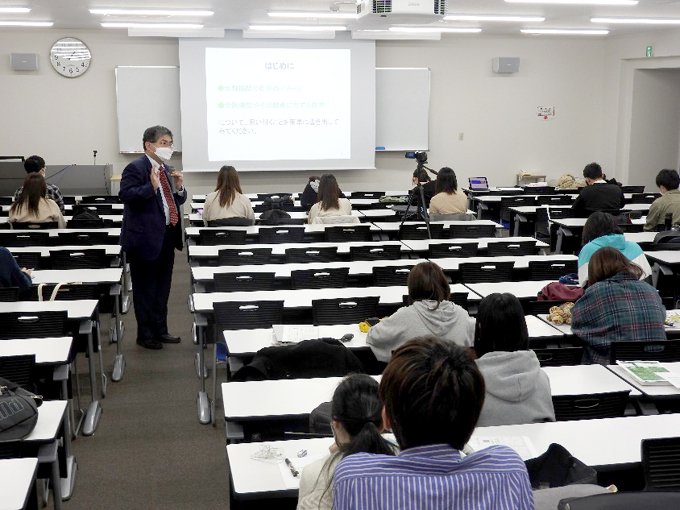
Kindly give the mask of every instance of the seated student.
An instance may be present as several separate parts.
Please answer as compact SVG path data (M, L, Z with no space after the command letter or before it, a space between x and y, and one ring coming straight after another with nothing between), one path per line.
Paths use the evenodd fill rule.
M396 447L381 437L382 423L382 405L378 397L378 384L372 377L362 374L352 374L343 379L334 392L331 410L332 417L331 426L336 443L330 448L331 452L329 456L320 459L304 468L301 474L297 510L333 510L333 492L332 487L335 468L340 460L355 453L364 452L375 454L394 455Z
M467 195L458 189L457 180L455 173L451 168L445 167L439 171L436 181L436 189L437 193L430 202L429 209L429 214L450 214L465 213L467 210Z
M591 163L584 168L583 173L587 186L581 190L578 196L572 205L572 209L577 217L589 217L594 211L615 211L620 209L624 204L624 195L621 187L615 184L608 183L604 180L602 170L600 165L596 163Z
M310 176L308 182L300 196L300 202L302 207L308 212L313 205L318 201L318 190L320 182L320 177L316 176Z
M336 179L332 174L325 174L321 177L318 189L318 201L310 208L308 222L311 224L316 217L340 216L348 216L352 214L352 207L350 202L347 198L343 198Z
M645 231L652 231L656 230L658 225L664 225L666 214L672 214L672 224L680 223L680 191L678 188L680 184L680 177L675 169L662 169L656 177L656 183L662 195L653 202L646 217L646 222L644 228Z
M578 262L579 285L585 287L588 281L588 266L593 253L605 246L610 246L617 249L632 262L642 269L642 279L649 277L652 273L648 260L637 243L626 240L614 217L608 213L596 212L589 217L583 229L582 238L583 247L579 253Z
M249 198L242 194L238 173L233 166L224 166L219 170L216 190L206 196L202 217L204 223L207 227L209 221L221 219L236 218L247 218L254 222L254 212Z
M661 341L666 340L664 325L666 312L658 293L650 284L639 280L642 275L640 267L630 261L618 249L608 246L596 251L590 259L588 274L589 285L584 294L575 304L572 310L572 332L586 344L582 363L609 364L610 344L614 341Z
M29 173L24 182L21 193L17 201L14 202L10 208L9 215L9 223L22 222L41 223L54 222L58 222L58 228L65 228L66 224L65 220L57 204L53 200L46 198L46 191L47 189L45 181L41 174L35 173Z
M466 347L471 347L473 343L475 323L466 310L450 301L450 286L441 268L433 262L423 262L412 268L407 279L410 305L402 308L369 329L366 340L377 360L385 362L389 361L394 350L412 338L424 335L435 335L453 343Z
M0 287L18 287L20 293L31 287L31 270L24 267L20 268L9 250L4 247L0 247Z
M43 158L34 154L24 161L24 167L27 174L34 173L40 173L44 179L45 175L45 162ZM51 199L57 204L62 214L65 212L63 197L58 187L52 184L46 183L47 190L46 191L46 198ZM13 201L17 203L23 189L23 185L15 191Z
M417 169L413 171L412 184L414 186L421 185L423 189L423 193L425 200L425 207L429 208L432 199L437 192L436 189L436 182L431 180L427 172L424 168L419 170ZM419 194L413 199L414 203L419 198ZM413 193L417 191L413 188L409 193Z
M385 510L409 508L438 509L513 510L534 509L534 501L525 464L515 451L505 446L495 445L463 457L460 452L471 437L484 402L484 379L465 349L440 338L429 336L412 339L395 351L382 376L379 393L383 405L383 425L394 432L401 451L397 456L360 453L342 459L335 470L334 490L334 508L338 510Z
M508 293L494 293L485 297L479 304L476 326L474 347L478 357L476 363L485 380L486 396L477 426L503 425L555 421L549 377L541 368L535 352L529 349L529 338L523 308L517 297Z

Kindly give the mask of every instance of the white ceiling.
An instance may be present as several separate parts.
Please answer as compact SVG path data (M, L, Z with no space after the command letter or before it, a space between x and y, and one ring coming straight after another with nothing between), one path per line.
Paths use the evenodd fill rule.
M251 24L281 24L285 21L267 16L269 10L330 11L332 5L336 3L341 10L351 10L353 1L334 2L330 0L92 0L88 2L80 0L0 0L0 6L20 6L32 8L29 14L0 14L0 20L54 21L54 29L99 29L101 21L185 22L200 23L209 28L242 29ZM460 27L481 27L484 34L519 34L519 28L609 28L610 35L668 29L673 27L652 25L606 25L590 23L590 17L625 17L680 18L680 0L640 0L637 6L614 6L556 5L507 3L503 0L449 0L448 14L485 14L545 16L546 20L542 23L498 22L443 22L445 26ZM172 19L157 16L146 18L119 16L108 16L89 14L89 8L120 8L213 10L215 14L209 17ZM371 21L334 21L334 23L362 29L371 28ZM329 24L322 20L309 19L287 21L296 24Z

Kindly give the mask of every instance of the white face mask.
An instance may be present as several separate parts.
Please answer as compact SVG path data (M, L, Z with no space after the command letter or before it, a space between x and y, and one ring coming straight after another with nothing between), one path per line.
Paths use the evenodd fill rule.
M155 147L155 153L161 160L166 161L170 160L171 157L173 153L173 149L170 147Z

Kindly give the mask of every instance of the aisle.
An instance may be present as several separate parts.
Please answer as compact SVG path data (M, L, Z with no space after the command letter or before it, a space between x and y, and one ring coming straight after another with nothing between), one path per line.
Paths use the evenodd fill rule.
M169 332L183 337L179 345L166 345L162 351L150 351L135 345L136 325L132 308L124 318L126 330L123 344L127 367L123 382L109 383L107 397L101 401L104 411L95 436L80 437L72 444L79 468L74 495L63 507L68 510L100 508L110 510L159 509L228 509L228 472L225 457L225 432L221 421L217 427L199 425L196 412L196 398L198 382L193 365L194 346L190 338L192 318L187 306L189 291L189 268L185 252L177 252L169 310ZM108 335L103 338L105 369L110 373L116 345L108 345ZM108 318L104 319L102 330L108 329ZM85 357L81 355L80 360L84 370Z

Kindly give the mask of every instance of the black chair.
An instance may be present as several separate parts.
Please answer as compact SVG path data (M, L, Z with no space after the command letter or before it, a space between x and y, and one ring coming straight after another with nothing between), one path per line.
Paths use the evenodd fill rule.
M272 248L257 248L249 249L245 247L241 249L220 249L218 252L218 265L223 266L230 266L261 264L267 264L271 262L272 252Z
M489 242L487 246L487 251L489 256L509 256L532 255L536 253L536 240L531 241L523 241L515 242L511 241L493 242Z
M197 239L197 244L213 246L218 245L240 245L245 244L247 231L243 230L215 229L206 228L204 229L199 229L199 235Z
M407 285L408 276L411 270L414 266L410 265L408 266L395 266L373 267L372 270L374 282L374 286L403 286Z
M0 232L0 246L11 247L49 246L53 244L50 239L49 233L45 232L14 233L10 231L5 232Z
M467 258L476 256L478 251L478 243L471 242L469 243L442 243L430 244L428 250L428 258Z
M95 283L68 283L60 285L55 296L55 300L62 301L80 300L87 299L102 300L108 298L108 286L100 286ZM39 286L34 286L25 293L25 299L30 300L38 300L38 289L41 288L43 299L49 300L57 286L56 284L47 284L41 287Z
M672 362L680 361L680 340L667 340L663 341L638 341L622 342L616 341L611 343L610 348L610 363L615 364L617 360L626 361L633 361L640 360L649 361Z
M250 329L264 329L271 328L273 324L280 324L282 321L284 301L244 301L240 302L214 302L214 318L218 331L227 330ZM219 337L223 337L220 333Z
M377 192L361 191L351 192L350 197L356 199L378 199L383 196L385 196L385 192Z
M563 366L567 365L572 366L580 365L582 360L584 350L582 346L573 346L569 347L559 347L555 348L541 347L530 347L535 353L542 367L549 366Z
M349 248L350 260L354 261L361 260L395 260L401 258L401 247L398 245L387 245L383 246L352 246Z
M429 239L428 234L427 225L424 223L419 223L417 224L405 224L400 226L399 233L399 240L420 240ZM431 238L434 239L443 238L444 224L438 223L430 223L430 228Z
M654 200L660 196L660 193L634 193L631 197L626 203L633 204L651 204Z
M553 396L553 404L557 421L620 417L624 416L630 390L614 392L578 395L571 395Z
M646 510L666 510L680 507L680 493L676 492L620 492L609 494L599 494L591 496L578 498L572 498L561 500L557 510L639 510L643 508Z
M326 242L333 242L337 243L342 242L365 242L371 240L370 225L363 225L351 226L327 226L324 231L325 239Z
M558 280L561 276L572 273L576 273L578 269L577 264L577 260L563 261L553 260L555 261L530 261L528 265L529 267L529 280L535 281L542 280Z
M0 196L0 205L11 205L13 202L13 197L11 196Z
M58 222L45 222L41 223L29 222L13 222L9 224L13 230L35 230L58 229Z
M545 195L537 197L537 205L545 205L549 206L554 205L569 205L573 202L572 198L568 195Z
M379 298L371 296L369 297L346 298L315 300L312 301L313 314L313 325L326 325L359 323L367 318L377 316L379 302Z
M500 220L510 221L512 216L509 210L510 207L532 206L536 204L536 199L532 196L513 196L509 197L502 197L500 203Z
M210 220L207 222L207 226L210 227L236 226L249 226L253 224L253 220L246 218L226 218L222 219Z
M42 257L40 252L12 252L12 256L16 261L19 267L25 267L31 269L40 269L42 264Z
M0 377L8 380L27 390L34 391L35 373L35 355L16 355L14 356L0 356Z
M76 245L80 246L103 245L112 244L109 238L108 232L59 232L57 235L59 245ZM86 222L90 220L82 220Z
M96 229L105 228L106 226L105 220L101 218L78 218L74 219L70 219L67 223L67 228L72 229Z
M106 254L106 249L85 249L81 250L58 250L50 251L50 258L53 269L61 270L72 269L100 269L110 267L110 259Z
M642 453L642 467L645 480L645 491L671 491L680 492L680 437L668 437L664 438L643 439L641 443Z
M327 268L325 269L295 270L291 272L291 281L293 289L309 289L332 288L341 288L346 287L349 272L349 268Z
M214 288L215 292L262 291L272 290L274 284L275 272L258 272L246 273L216 272L214 275Z
M471 238L490 237L494 237L496 232L496 225L459 224L451 224L448 229L449 234L449 238Z
M322 262L332 262L338 260L337 247L312 247L308 248L289 248L285 250L285 258L287 263L299 263Z
M621 186L621 189L623 193L639 194L644 193L645 187L644 185L640 186L634 185L629 185L625 186Z
M512 274L514 266L514 262L498 262L488 261L490 262L472 263L467 262L459 264L459 271L462 283L506 282L512 281Z
M18 300L19 292L19 287L0 287L0 302L13 302Z
M67 336L67 311L37 311L35 312L8 312L0 313L0 338L4 339L21 338L31 338Z
M115 214L112 203L106 203L84 204L81 203L73 208L74 212L88 210L97 214L100 215L102 214L109 215ZM120 210L117 211L120 212Z
M456 292L450 294L449 300L454 303L462 307L467 310L468 308L468 298L469 294L466 292Z
M288 243L298 243L303 241L305 227L276 227L272 228L259 228L259 242L263 244Z

